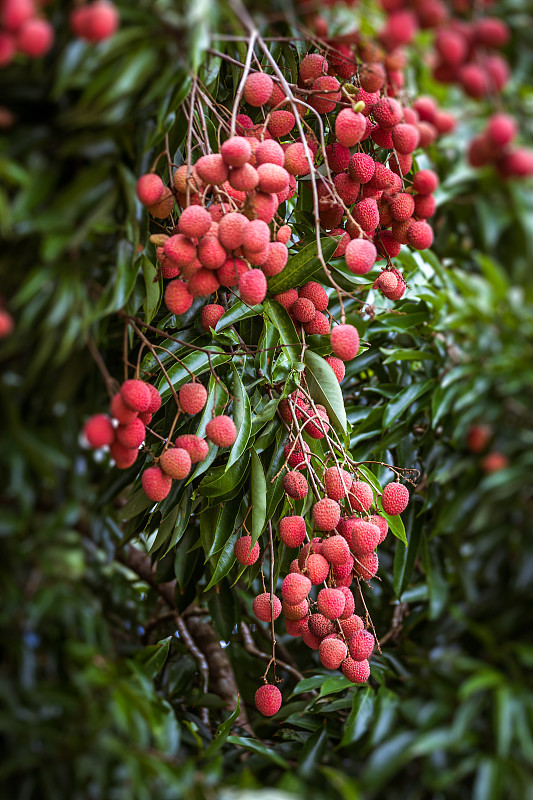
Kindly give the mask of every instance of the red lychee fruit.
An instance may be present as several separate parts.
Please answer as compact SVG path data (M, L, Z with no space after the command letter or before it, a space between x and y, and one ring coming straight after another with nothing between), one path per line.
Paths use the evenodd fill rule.
M497 164L500 174L505 178L524 178L533 175L533 152L525 148L512 148Z
M308 576L313 586L323 583L327 578L330 570L330 565L326 558L319 553L312 553L303 560L303 565L301 569L302 574Z
M120 389L122 399L127 406L134 411L140 412L148 410L151 403L152 396L147 384L140 380L135 379L125 380Z
M364 630L364 625L363 620L358 616L353 614L345 619L340 618L339 621L342 631L346 638L348 639L358 630Z
M104 414L96 414L89 418L85 424L83 430L85 437L92 448L99 448L112 443L115 437L115 431L110 417Z
M289 174L285 168L276 164L269 163L265 163L258 166L257 171L259 179L259 189L264 192L269 193L275 193L284 191L289 186Z
M232 212L222 217L219 223L218 232L218 238L222 246L228 250L234 250L242 246L244 233L245 230L249 224L249 219L239 212Z
M205 440L193 434L184 434L177 437L175 441L176 448L181 448L187 451L191 459L191 463L197 463L203 461L207 455L209 450L209 445Z
M299 297L291 307L290 311L292 316L298 321L302 323L309 322L314 319L316 311L315 307L311 300L305 298Z
M283 579L282 586L282 595L283 599L288 605L295 606L306 599L311 589L311 581L306 576L296 573L290 573Z
M318 530L325 531L332 531L337 525L340 519L340 506L336 501L328 497L317 502L313 507L312 514L314 523Z
M334 176L334 186L339 196L346 205L351 205L358 199L360 190L360 184L352 179L348 173L344 172L341 172Z
M489 83L487 73L477 63L469 63L463 65L458 72L458 79L466 94L474 99L478 99L486 95L489 89Z
M353 217L356 223L367 233L375 230L379 224L379 213L376 200L372 198L366 198L356 203L352 210Z
M27 21L18 32L17 45L20 52L25 54L32 58L38 58L44 55L52 46L54 39L54 29L46 19L35 18Z
M16 54L16 41L14 36L9 33L0 30L0 67L6 66L12 62Z
M373 501L373 494L372 487L364 481L354 481L350 491L349 499L351 508L359 512L364 511L368 511L372 505Z
M115 436L116 440L125 447L130 449L137 448L137 450L145 438L145 426L139 418L136 418L126 425L119 425L115 432Z
M276 275L283 271L287 263L289 254L286 245L277 241L275 242L271 242L268 246L268 255L266 261L260 266L264 274L269 277Z
M338 669L345 658L346 658L347 650L345 643L339 639L335 638L326 638L320 643L319 650L319 658L323 666L329 669Z
M255 694L255 704L257 709L263 716L270 717L276 714L280 709L282 702L282 696L280 690L274 685L265 684L258 689Z
M340 144L349 148L363 140L366 129L366 118L360 113L355 112L351 109L345 108L337 115L335 123L335 134Z
M308 486L306 478L298 471L294 470L287 473L283 479L283 487L288 496L297 499L302 499L308 494Z
M278 139L284 137L292 131L296 123L296 119L294 115L291 111L283 109L279 109L272 112L268 121L267 126L269 132L274 138Z
M359 348L359 334L354 326L347 324L341 324L334 327L331 333L331 344L334 354L343 361L347 361L352 359L357 355Z
M499 471L508 467L509 465L509 459L503 454L495 451L487 454L481 461L481 469L487 474Z
M323 439L329 430L329 418L326 409L318 404L316 407L316 415L304 424L304 429L307 434L314 439Z
M345 597L341 590L326 588L320 590L318 594L317 601L319 612L324 615L327 619L333 620L339 618L343 612L345 605Z
M217 271L217 278L222 286L232 287L238 284L240 277L248 271L248 266L242 259L230 257L225 262Z
M212 185L221 185L228 180L229 173L228 168L221 154L211 154L202 157L196 162L194 166L199 177L205 184Z
M357 556L354 566L354 570L357 575L363 579L368 581L375 576L378 570L379 562L377 554L375 552L371 552L364 555Z
M430 225L423 220L416 220L411 223L407 232L408 243L415 249L421 250L429 248L433 242L433 231Z
M146 206L151 206L157 203L162 197L165 187L163 182L159 176L153 173L148 173L140 177L137 182L136 189L137 196L141 203Z
M303 451L299 442L289 441L284 448L284 454L290 467L294 469L305 470L309 466L310 460L308 456L310 449L308 444L304 441L304 447Z
M500 113L492 115L489 120L486 129L486 136L489 142L496 148L502 148L511 143L515 137L517 132L517 125L515 120L507 114Z
M191 307L194 297L189 291L186 283L177 279L172 281L167 285L164 296L165 304L171 313L179 315L184 313Z
M315 309L321 312L327 309L329 298L324 288L319 283L312 281L310 281L303 286L299 291L299 297L309 300L313 303Z
M236 540L234 547L234 553L237 561L242 565L248 566L254 564L259 557L260 551L259 544L256 542L253 547L251 545L252 541L251 536L242 536Z
M77 35L89 42L97 43L110 37L115 33L118 28L120 20L119 14L115 5L107 0L97 0L85 6L74 10L71 14L70 23L73 30Z
M477 424L472 426L467 433L466 438L466 445L470 452L477 454L483 452L488 445L492 437L493 432L490 426Z
M345 368L344 364L340 359L333 356L326 356L325 359L331 367L339 383L341 383L344 378L345 374Z
M365 274L371 270L377 258L377 251L375 245L366 239L351 239L346 249L345 258L347 267L353 274L360 275Z
M243 95L244 100L250 105L255 107L259 107L267 103L272 93L274 87L274 83L271 77L267 74L258 72L248 75L244 84Z
M216 273L211 269L201 268L190 277L187 285L189 293L194 297L206 297L217 291L220 285Z
M124 401L120 392L113 396L110 405L110 412L112 417L123 424L127 424L137 417L137 412L127 406Z
M344 469L334 466L326 470L324 474L324 482L326 493L329 497L336 501L340 500L350 491L353 481L352 475Z
M347 586L337 586L338 589L343 592L345 599L345 605L344 610L340 618L341 620L350 618L353 614L355 606L355 599L349 587ZM353 570L354 560L350 556L350 565ZM351 574L351 568L350 571Z
M332 143L326 146L325 151L326 160L330 168L333 173L339 173L347 169L350 159L350 152L348 148L339 143Z
M361 87L365 92L370 93L379 92L385 83L386 79L386 73L384 67L379 63L369 63L360 65L358 76Z
M142 475L142 487L147 497L154 502L160 502L169 494L172 484L172 478L164 473L159 467L152 467L145 470Z
M328 335L330 332L330 325L329 321L325 315L318 311L317 311L313 320L307 323L304 323L304 330L307 335Z
M288 634L293 637L298 637L302 636L303 631L305 627L307 618L300 620L292 621L294 620L285 619L285 628Z
M248 138L238 136L234 136L223 143L220 149L220 153L226 165L233 167L238 167L250 161L252 151Z
M372 128L371 135L372 140L380 147L387 149L393 149L392 128L383 128L377 125Z
M373 158L365 153L354 153L348 165L348 171L352 180L356 181L359 183L368 183L372 178L376 168L376 164Z
M371 515L367 521L372 524L377 526L379 528L380 534L378 545L382 543L385 539L387 535L388 531L388 525L387 520L383 517L379 515Z
M309 97L308 102L319 114L328 114L335 110L337 102L340 100L341 96L339 81L334 77L330 75L321 75L312 82L312 89L321 91Z
M282 604L282 610L286 618L287 619L293 621L302 620L308 616L309 606L307 600L302 600L298 605L290 605L284 600Z
M409 493L407 487L397 482L390 482L384 489L381 498L382 507L386 514L390 516L396 516L404 511L409 501Z
M323 615L318 613L314 613L309 618L308 623L308 627L312 634L320 640L336 631L334 623Z
M218 321L223 315L225 311L223 306L219 304L208 304L203 307L201 314L201 325L205 331L209 332L210 328L215 328Z
M179 266L185 266L193 262L196 256L196 248L193 242L182 234L177 234L168 238L165 242L163 248L164 253L171 261Z
M137 458L139 452L137 448L130 449L125 447L115 440L110 446L110 456L115 462L116 467L119 469L126 469L133 465Z
M349 647L350 657L355 661L361 662L369 658L373 651L375 644L374 636L368 631L364 630L356 631L349 641Z
M390 14L386 24L380 34L381 40L389 50L402 45L409 44L412 40L418 28L417 16L409 9L400 9Z
M162 470L173 479L178 480L182 480L187 477L191 469L192 463L189 453L184 448L170 448L161 455L159 463Z
M250 221L243 231L243 245L249 252L258 252L264 250L268 245L270 241L270 230L266 222L259 219Z
M317 53L307 54L302 60L299 66L299 75L300 79L303 84L308 84L312 82L322 75L327 75L329 67L327 60L324 57Z
M433 195L419 195L415 197L415 204L414 213L416 217L426 219L432 217L436 210L436 202Z
M179 390L179 399L182 409L189 414L196 414L203 409L207 400L207 391L203 384L196 382L192 382L182 386Z
M293 548L300 547L306 536L306 529L305 520L300 516L295 515L293 516L285 517L280 520L279 527L280 538L286 546Z
M487 47L494 48L500 48L505 46L508 42L510 38L510 31L508 26L503 20L493 17L483 17L475 22L474 27L474 34L477 42Z
M215 417L206 424L206 437L218 447L231 447L235 441L237 435L237 431L234 422L229 416L221 415Z
M370 675L370 667L367 661L356 661L350 657L344 659L341 665L341 669L345 677L352 682L356 684L363 683L367 681Z
M276 241L286 244L290 241L292 235L292 231L290 225L284 225L280 227L276 236Z
M3 0L0 9L0 23L2 27L11 32L16 32L27 22L33 18L36 12L35 4L34 0Z
M288 146L285 152L285 156L284 167L290 175L299 176L303 176L309 174L310 168L305 152L304 146L301 142L297 142ZM311 159L313 158L311 153Z
M338 566L346 563L350 558L350 552L348 544L342 536L338 535L334 535L324 540L322 544L321 554L332 566Z
M156 387L150 384L144 384L147 386L150 393L150 404L146 410L148 413L152 414L157 412L161 406L161 397Z
M265 163L275 164L281 167L284 167L285 154L280 144L272 140L265 140L258 145L255 154L257 167Z
M401 122L403 114L401 104L393 98L389 97L385 97L381 99L373 106L372 111L374 118L378 125L383 128L391 128Z
M270 622L272 619L276 620L280 615L282 608L279 598L266 592L255 597L252 606L253 612L257 619L264 622Z
M352 522L350 544L352 550L358 560L370 553L377 547L380 537L380 532L378 527L362 519L356 519Z
M247 163L239 167L232 168L230 171L229 182L232 188L238 191L245 192L250 192L258 186L259 182L259 177L256 169L251 164Z
M439 180L437 175L434 171L427 169L418 171L413 178L413 190L422 195L428 195L433 193L437 188L439 184Z
M309 411L309 405L304 394L300 391L294 391L289 397L295 406L294 411L296 419L300 420L304 418L305 414L303 413ZM286 422L290 423L292 419L291 409L288 400L284 399L280 401L279 408L282 417Z
M418 129L413 125L401 123L392 128L392 139L395 150L399 153L406 155L411 154L418 146L420 139L420 135Z
M263 301L266 295L267 289L267 282L264 273L258 269L252 269L241 276L238 287L240 296L243 302L251 306L257 305Z
M435 37L435 47L441 57L442 60L446 66L456 67L463 63L468 53L468 43L466 38L460 31L445 28L438 31Z
M283 292L274 295L272 299L278 302L288 311L296 300L298 299L298 293L296 289L290 289Z

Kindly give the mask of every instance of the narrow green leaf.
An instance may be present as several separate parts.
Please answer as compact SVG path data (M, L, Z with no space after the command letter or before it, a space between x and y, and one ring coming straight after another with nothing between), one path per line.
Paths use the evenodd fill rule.
M229 736L227 742L262 756L266 759L285 769L290 769L290 766L287 761L272 748L266 746L263 742L253 739L235 736Z
M142 665L143 670L150 678L154 678L163 667L168 656L172 636L169 636L156 644L146 647L136 655L134 660L138 664Z
M282 272L268 280L268 292L274 294L302 285L320 273L325 278L322 266L317 255L318 251L317 242L313 241L301 250L298 254L289 257L287 264ZM321 240L322 250L325 262L329 263L338 245L337 240L331 237L323 237Z
M144 279L146 292L146 296L144 304L145 319L148 324L151 322L158 310L161 299L161 283L162 279L158 279L157 269L144 254L141 260Z
M235 710L232 713L225 721L218 726L214 735L213 739L206 750L204 755L206 759L209 759L225 744L234 722L238 717L240 713L240 708L239 697L237 697Z
M339 747L344 747L356 741L368 730L373 714L373 709L374 699L372 690L368 686L363 689L354 692L352 704L352 708L344 726L344 731Z
M207 353L200 351L195 351L186 356L182 359L183 364L175 364L168 369L167 373L171 382L175 389L179 389L184 384L190 381L191 377L184 365L194 374L198 376L210 370L210 364L214 368L228 361L232 358L231 354L224 351L216 345L209 345L209 359ZM162 376L157 387L163 400L164 400L172 393L165 377L166 376Z
M383 427L386 428L392 423L397 423L405 411L410 407L413 402L432 389L435 385L435 380L427 380L420 383L413 383L398 393L386 406L383 417Z
M263 306L261 305L250 307L245 304L240 300L237 300L222 316L218 321L215 328L215 332L219 332L230 326L235 324L245 319L261 315L263 311Z
M331 421L346 434L347 430L347 423L344 403L340 386L331 367L326 360L309 349L305 349L304 360L307 367L307 380L312 397L326 408Z
M302 776L307 777L311 775L317 768L320 764L325 753L328 743L328 734L327 727L324 725L308 737L301 752L298 763L298 771Z
M227 472L232 466L242 455L247 447L251 431L251 413L250 400L234 363L232 364L233 380L233 418L237 431L237 437L230 451L226 468Z
M206 592L224 578L229 572L235 563L234 545L235 541L234 537L230 536L223 548L217 556L212 559L212 563L215 563L213 574L209 583L204 591Z
M223 466L212 469L199 485L198 490L203 496L222 499L240 486L244 479L248 470L250 459L250 450L248 450L227 472Z
M261 460L252 446L251 451L251 487L252 519L251 526L252 548L255 544L265 528L267 496L267 489L265 476Z
M271 321L279 331L280 339L283 346L283 351L292 363L300 361L301 347L298 343L299 339L294 324L287 311L283 306L275 301L269 300L264 300L264 306L265 312Z

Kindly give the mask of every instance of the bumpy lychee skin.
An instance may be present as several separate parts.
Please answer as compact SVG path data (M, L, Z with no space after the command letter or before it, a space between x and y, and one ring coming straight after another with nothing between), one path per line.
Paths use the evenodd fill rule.
M350 551L346 541L341 535L334 535L325 540L322 545L321 555L328 560L331 565L341 565L347 562L350 558Z
M285 152L285 160L284 164L285 168L290 175L299 176L303 176L309 174L310 170L309 164L306 157L304 145L300 142L295 143L290 145Z
M425 169L416 173L413 178L413 190L422 195L428 195L433 193L437 188L439 184L439 180L437 175L433 170Z
M277 193L286 190L289 184L289 174L285 168L276 164L266 163L257 166L257 172L259 180L259 189L264 192L269 193Z
M220 154L212 154L201 157L195 164L195 168L199 176L204 183L211 185L220 185L228 180L228 167Z
M310 648L314 650L318 650L320 645L320 639L313 635L309 629L304 623L309 619L303 621L301 636L303 642Z
M283 271L287 263L289 253L285 244L275 241L277 242L271 242L268 246L268 255L266 260L261 266L263 273L268 277L276 275Z
M287 473L283 479L283 487L288 496L297 499L302 499L308 494L308 486L306 478L298 471L294 470Z
M189 293L194 297L206 297L217 291L220 285L215 272L211 269L201 268L190 277L187 285Z
M239 212L231 212L222 217L219 223L218 232L218 238L221 244L228 250L234 250L240 247L243 243L244 232L249 223L249 219Z
M243 235L243 245L248 251L257 252L264 250L268 245L270 241L270 230L268 226L263 220L257 219L258 220L253 220L244 228Z
M317 53L312 54L307 54L302 60L299 66L299 77L303 84L308 84L317 79L321 75L327 75L329 66L327 60L322 56Z
M306 599L311 589L311 581L306 576L296 573L289 573L284 579L282 583L282 596L284 601L289 605L295 606Z
M165 187L160 177L153 173L148 173L140 177L137 182L136 189L137 196L141 203L146 206L150 206L155 204L161 199Z
M350 542L352 551L354 552L357 558L364 556L372 552L378 545L380 537L380 531L378 527L362 519L357 519L353 522Z
M319 639L321 639L335 632L336 628L334 622L328 619L323 614L315 613L309 617L308 623L308 627L312 634Z
M252 541L251 536L242 536L236 540L234 547L234 553L237 561L242 565L248 566L254 564L258 559L260 552L259 544L256 542L252 548L251 543Z
M164 297L165 303L170 312L178 316L186 312L191 306L194 299L193 295L189 292L187 284L183 281L176 279L167 284Z
M164 473L159 467L152 467L145 470L142 475L142 487L148 498L154 502L160 502L169 494L172 484L172 478Z
M203 461L209 452L209 445L205 440L193 434L184 434L176 438L175 443L176 448L181 448L187 451L191 459L191 463L197 463Z
M247 264L241 258L228 258L222 266L217 271L217 278L222 286L232 287L238 285L241 276L245 274L248 270Z
M409 501L409 493L407 487L397 482L390 482L384 489L381 498L382 507L386 514L391 516L395 516L403 512L407 506Z
M359 349L359 334L354 326L347 324L341 324L334 327L331 333L331 344L334 354L343 361L347 361L352 359L356 356Z
M355 221L366 233L374 231L379 226L379 212L376 199L367 197L355 204L352 210L352 214Z
M413 125L401 123L392 128L392 139L395 151L404 155L409 155L417 148L420 140L420 134L417 128Z
M110 405L110 410L111 416L122 424L127 424L136 418L138 412L135 411L130 408L125 403L120 392L119 392L113 396Z
M314 319L316 311L315 307L311 300L305 298L299 297L291 307L290 311L293 317L298 321L302 323L309 322Z
M256 168L264 163L275 164L283 168L285 157L284 151L279 143L269 139L259 143L255 152L256 162Z
M230 186L237 191L246 192L250 192L258 186L259 182L259 177L256 169L251 164L247 163L239 167L232 168L230 172L229 181Z
M328 296L324 288L319 283L312 281L310 281L303 286L299 291L299 297L310 300L313 304L316 310L322 312L326 310L328 306L329 300Z
M379 515L371 515L367 521L374 525L378 527L380 532L380 536L378 544L381 544L385 539L387 535L388 531L388 524L385 518Z
M345 256L346 264L348 268L353 274L360 275L365 274L371 270L377 258L377 251L375 245L366 239L351 239L346 249Z
M146 383L136 379L125 380L120 389L121 395L124 402L129 408L135 411L140 412L146 411L150 405L151 401L151 393Z
M319 650L319 658L323 666L329 669L338 669L345 658L347 654L347 649L345 643L339 639L335 638L327 638L320 643Z
M274 85L272 78L268 75L264 73L252 73L247 78L244 85L243 96L244 100L250 105L255 107L259 107L265 104L269 99L272 93Z
M282 610L286 618L287 619L293 621L302 620L308 616L309 606L307 600L304 600L296 605L290 605L284 600L282 604Z
M268 131L274 138L278 139L284 137L292 131L296 123L296 119L294 115L291 111L284 109L279 109L272 112L267 125Z
M138 448L145 439L145 426L139 418L136 418L126 425L119 425L115 432L115 438L119 443L128 448Z
M408 242L415 249L421 250L429 248L433 242L433 231L430 225L423 220L415 220L410 226L407 233Z
M325 437L329 430L329 417L325 408L317 404L316 409L316 414L304 424L304 429L307 434L314 439L321 439Z
M304 330L307 335L328 335L330 332L330 324L327 317L321 312L317 311L314 318L311 322L304 323Z
M364 481L355 481L350 490L350 497L349 497L351 508L357 512L368 511L372 505L373 501L373 494L372 487Z
M288 634L293 637L298 637L302 636L303 631L305 627L306 622L306 618L300 620L292 621L294 620L285 619L285 628Z
M334 356L326 356L325 360L326 360L331 367L339 384L341 383L344 378L345 374L345 367L343 362L338 358Z
M278 597L267 592L265 592L255 597L252 606L253 612L257 619L264 622L270 622L272 617L275 621L279 616L283 607Z
M246 137L235 136L225 141L220 148L220 152L226 165L233 167L238 167L250 161L252 152L250 144Z
M302 471L308 468L310 461L308 454L311 452L309 446L305 441L303 451L299 442L289 441L284 448L284 454L290 467Z
M355 573L364 580L368 581L377 574L379 563L377 553L371 552L357 557L355 561L354 568Z
M193 242L182 234L175 234L167 239L164 244L163 249L165 256L178 266L186 266L193 262L196 256L196 248Z
M320 93L314 94L308 99L308 103L320 114L328 114L335 110L337 102L340 100L341 94L339 81L334 77L330 75L320 75L312 84L312 90L321 90L325 93Z
M135 463L139 452L137 448L130 449L125 447L115 440L110 446L110 456L115 462L116 467L119 469L127 469Z
M337 501L341 500L351 489L353 481L352 475L345 470L334 466L326 470L324 474L324 483L327 496Z
M350 657L344 659L341 665L342 672L347 679L356 684L358 684L366 682L370 676L370 667L368 661L356 661Z
M203 409L207 400L207 391L202 383L192 382L182 386L179 391L179 399L182 409L189 414L196 414Z
M362 64L359 69L358 75L360 84L363 90L370 93L377 92L382 88L386 80L386 73L384 67L378 63L370 63L368 64Z
M374 650L375 642L374 636L368 631L362 630L354 633L349 642L349 650L351 658L359 662L368 659Z
M436 208L436 201L433 195L417 195L415 198L415 204L414 213L416 217L426 219L431 217L435 214Z
M389 199L389 205L393 219L400 221L405 221L413 215L415 208L415 201L412 195L402 192L398 192Z
M329 562L319 553L311 553L302 563L301 572L308 577L313 585L318 585L322 583L327 579L330 569Z
M204 330L208 332L211 328L215 328L217 323L225 312L224 307L219 304L208 304L203 307L201 314L201 325Z
M262 302L266 296L267 290L267 282L264 273L259 269L252 269L241 276L238 287L241 299L248 305L253 306Z
M344 611L345 603L345 598L343 593L338 589L333 589L327 588L325 589L321 589L318 594L317 601L319 612L324 615L327 619L334 620L339 618Z
M165 188L161 199L155 204L147 207L148 212L157 219L166 219L172 211L174 207L174 196L169 188Z
M376 122L383 128L391 128L401 122L402 116L402 108L399 102L393 98L389 97L384 97L375 104L372 109L372 113Z
M281 707L282 703L282 696L280 690L275 686L266 684L257 689L255 696L255 704L257 709L263 716L270 717L275 715Z
M225 415L220 415L215 417L206 424L206 437L217 446L222 447L231 447L235 441L237 434L236 426L231 418Z
M318 530L323 531L332 531L337 525L340 520L340 514L341 512L339 504L334 500L328 497L317 502L313 507L312 514L314 523Z
M340 618L341 620L350 618L353 615L355 607L355 600L354 596L352 592L348 586L336 586L344 594L345 600L345 605L344 610ZM351 559L352 563L353 566L353 559Z
M173 479L178 480L182 480L187 477L191 469L192 463L189 453L184 448L170 448L163 453L160 458L159 463L162 470Z
M91 448L99 448L111 444L115 437L114 429L110 417L104 414L96 414L87 420L83 428L83 432Z
M375 282L374 286L384 292L386 291L389 292L393 291L398 286L398 280L396 276L389 270L384 270L378 277Z
M352 635L358 630L364 630L364 625L363 620L358 616L353 614L345 619L340 618L339 620L341 628L343 632L347 639L351 638Z
M278 231L276 237L276 241L286 244L290 241L292 235L292 231L289 225L282 225Z
M340 144L349 148L362 141L366 130L366 118L360 113L355 112L351 109L345 107L337 116L335 123L335 134Z
M280 520L279 527L280 537L284 544L289 547L292 548L300 547L306 536L306 526L304 518L294 514L293 516L285 517Z
M353 180L363 184L368 183L374 175L376 164L370 155L363 153L356 153L352 155L349 164L348 169L350 176Z
M186 236L193 238L199 238L208 233L212 223L212 219L208 211L200 206L192 205L184 209L178 221L178 226L179 232Z

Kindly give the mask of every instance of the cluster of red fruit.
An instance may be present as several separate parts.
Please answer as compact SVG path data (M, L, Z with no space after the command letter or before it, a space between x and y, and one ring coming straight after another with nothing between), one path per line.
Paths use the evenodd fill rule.
M329 669L339 669L353 683L364 683L370 675L369 658L375 646L374 636L368 631L362 618L355 613L355 599L350 587L354 578L368 580L375 576L378 566L377 546L383 542L388 532L388 523L384 517L370 511L375 503L373 487L336 465L326 469L322 477L325 496L313 505L311 515L315 536L310 539L305 518L299 515L284 516L279 523L279 535L286 547L300 550L281 586L282 600L266 591L253 600L253 612L258 620L269 622L284 614L286 631L292 636L300 637L307 646L316 651L323 666ZM299 470L312 469L308 457L296 439L287 443L285 450L289 464L297 464L297 469L286 473L284 487L289 498L302 499L307 492L307 481ZM397 481L385 486L381 498L381 505L385 513L392 516L400 514L407 506L409 499L408 489ZM281 705L281 693L276 686L266 685L259 688L255 697L258 710L267 717L277 713ZM256 562L261 551L257 542L251 549L251 536L241 536L235 544L235 555L240 564L250 565ZM312 588L324 584L313 597Z
M113 396L110 406L110 415L96 414L87 421L83 430L84 437L91 448L109 447L111 456L119 469L127 469L136 461L140 448L146 438L146 427L161 406L161 396L153 385L137 379L129 379L123 383L118 393ZM142 487L148 498L155 502L160 502L169 494L173 480L181 480L187 477L193 464L204 460L208 453L209 447L207 441L193 434L185 434L177 437L173 447L166 444L155 465L144 470L142 477ZM224 414L211 419L206 426L206 437L217 447L229 447L235 442L237 432L233 420ZM194 381L181 386L178 394L180 408L184 413L195 415L203 409L207 400L207 391L201 383Z
M517 124L511 116L503 113L498 113L491 116L488 120L484 131L470 142L468 154L470 164L474 167L480 167L489 164L494 165L502 178L523 177L533 175L533 151L524 148L511 146L517 134Z
M41 15L41 7L46 4L46 0L3 0L0 4L0 67L9 65L18 53L34 58L40 58L50 50L54 41L54 30L50 22ZM119 16L115 5L109 0L95 0L86 5L80 6L71 11L69 21L74 34L89 42L96 43L108 38L116 32L119 24Z
M490 426L481 424L476 424L471 426L467 433L466 440L467 447L471 453L478 455L485 453L480 460L480 466L483 472L488 474L502 470L509 466L509 460L506 455L496 450L492 449L486 452L493 438L494 432Z

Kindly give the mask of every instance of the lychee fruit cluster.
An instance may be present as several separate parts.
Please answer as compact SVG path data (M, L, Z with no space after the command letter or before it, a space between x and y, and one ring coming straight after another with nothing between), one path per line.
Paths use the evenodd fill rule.
M509 115L502 113L497 113L490 116L483 132L470 141L468 153L469 163L474 167L481 167L489 164L494 166L502 178L506 179L517 178L524 178L533 175L533 150L513 145L518 129L516 121Z

